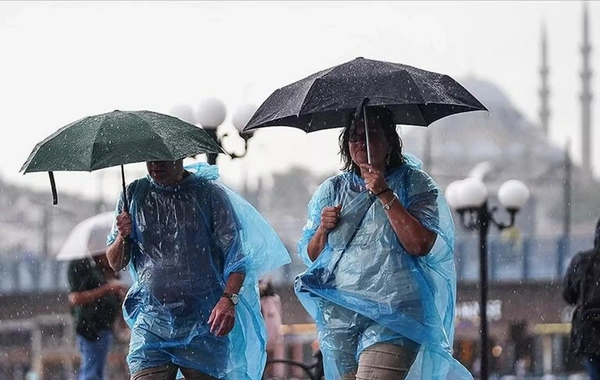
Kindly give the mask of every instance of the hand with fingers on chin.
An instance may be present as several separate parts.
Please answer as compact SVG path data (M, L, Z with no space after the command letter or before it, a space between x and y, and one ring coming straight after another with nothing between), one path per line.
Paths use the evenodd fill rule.
M208 324L211 325L210 332L219 337L227 335L234 327L235 319L235 305L227 298L221 297L213 309L208 320Z
M321 223L319 227L324 231L322 232L328 233L335 228L338 222L340 216L341 210L341 204L335 205L337 206L332 206L324 207L321 213Z
M383 172L377 169L373 168L373 166L368 164L361 165L363 176L367 190L371 193L376 195L386 191L389 188L387 183Z
M125 211L123 212L117 216L116 221L116 225L119 233L122 237L126 237L130 235L132 230L132 228L131 215Z

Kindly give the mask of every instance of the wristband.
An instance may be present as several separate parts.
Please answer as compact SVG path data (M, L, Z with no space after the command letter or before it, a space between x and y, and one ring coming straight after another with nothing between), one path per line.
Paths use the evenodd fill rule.
M389 188L387 188L383 190L375 194L373 194L377 197L385 193L386 192L391 191L389 192L393 191Z

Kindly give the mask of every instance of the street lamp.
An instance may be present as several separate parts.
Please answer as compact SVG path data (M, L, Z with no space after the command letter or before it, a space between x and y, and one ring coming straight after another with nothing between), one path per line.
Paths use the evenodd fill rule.
M218 136L217 131L218 127L224 122L226 115L226 110L223 102L215 98L209 98L200 103L197 114L197 121L204 129L217 143L224 151L222 141L229 134L225 134L221 137ZM253 136L253 132L241 132L258 107L251 104L244 104L235 111L232 120L232 122L237 131L238 136L244 140L244 153L237 155L231 152L227 152L233 159L243 157L247 154L248 140ZM216 164L217 154L208 154L208 163L212 165Z
M195 125L199 124L214 140L225 152L221 141L229 135L224 133L222 137L218 136L217 131L218 127L223 123L226 117L226 108L221 100L214 98L208 98L199 104L197 112L189 105L181 104L172 108L171 114L187 122ZM234 113L232 119L232 124L236 129L240 138L244 139L244 153L237 155L231 152L227 152L232 159L243 157L247 154L248 140L253 136L253 132L242 132L243 129L253 115L257 108L254 104L242 104ZM207 162L212 165L216 164L217 154L212 153L207 155Z
M446 189L445 196L449 206L459 213L462 226L468 230L479 231L480 265L480 318L481 352L480 379L488 380L489 367L488 362L488 335L487 312L488 284L488 264L487 237L490 225L494 225L500 230L514 226L516 214L529 198L529 191L525 184L517 180L509 180L502 184L498 191L498 199L510 215L509 224L498 222L494 217L497 207L489 207L487 199L488 193L486 186L479 178L470 177L459 181L452 182Z

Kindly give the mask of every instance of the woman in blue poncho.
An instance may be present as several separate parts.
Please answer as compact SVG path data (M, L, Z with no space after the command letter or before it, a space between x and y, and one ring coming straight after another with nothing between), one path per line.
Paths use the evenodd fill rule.
M117 205L116 222L108 239L107 256L114 270L121 270L127 263L135 281L128 293L123 305L124 316L132 331L127 361L133 380L174 379L180 370L186 378L196 380L223 379L256 380L261 378L265 363L266 330L261 316L257 284L260 277L289 262L287 251L273 230L253 207L233 191L216 181L218 175L215 166L199 165L184 168L182 160L147 162L148 176L132 182L127 188L127 207L124 207L123 195ZM125 236L131 238L131 255L123 250Z
M317 189L309 205L309 217L299 244L299 252L309 269L296 278L296 294L316 322L320 347L323 353L327 380L344 379L472 379L471 375L452 355L453 326L456 285L453 255L454 227L450 212L437 185L419 166L416 158L402 154L402 145L389 112L383 108L369 108L367 112L371 164L367 163L364 120L352 123L340 134L340 149L344 172L328 179Z

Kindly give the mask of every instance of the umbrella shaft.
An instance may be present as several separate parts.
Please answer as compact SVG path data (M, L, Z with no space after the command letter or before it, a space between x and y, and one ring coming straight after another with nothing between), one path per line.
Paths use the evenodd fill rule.
M370 166L371 164L371 155L370 144L368 126L367 117L367 113L366 115L367 110L366 106L363 106L364 128L365 126L365 139L367 154L367 161Z
M126 191L126 186L124 169L124 165L121 165L121 177L122 181L123 201L123 211L128 212L128 203Z

